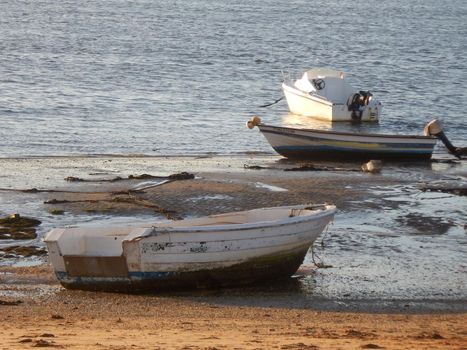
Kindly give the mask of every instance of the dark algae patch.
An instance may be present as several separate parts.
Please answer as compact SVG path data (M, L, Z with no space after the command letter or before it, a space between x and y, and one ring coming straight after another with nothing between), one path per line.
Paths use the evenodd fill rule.
M37 237L35 226L41 225L41 221L33 218L25 217L20 216L20 214L14 214L7 217L0 218L0 239L15 239L19 240L24 239L33 239Z
M195 178L194 174L183 171L183 172L172 174L168 176L160 176L147 174L135 175L130 175L126 178L118 176L114 178L108 179L86 179L73 176L66 177L64 180L68 182L113 182L129 180L140 180L157 179L180 180L186 180Z
M11 258L17 256L29 257L34 256L42 256L47 254L46 250L33 246L9 246L2 249L5 254L4 257L9 258Z
M0 298L0 306L16 306L22 303L22 301L20 300L16 300L12 301L8 300L1 300Z
M65 213L64 210L55 208L52 208L48 210L49 213L53 215L63 215Z
M0 240L3 239L14 239L18 240L29 239L33 239L37 237L37 236L35 228L27 228L5 227L0 227Z
M426 185L421 187L421 190L425 192L436 192L447 193L459 196L467 196L467 186L462 184L460 185L455 185L457 186L449 185Z
M414 213L410 213L402 217L399 217L397 220L407 226L412 227L414 234L421 234L434 235L445 234L452 226L452 224L445 222L439 218L426 216Z
M30 227L37 226L41 224L41 221L38 220L33 218L23 217L19 215L21 214L13 214L9 216L4 218L0 218L0 225L4 226L15 227Z

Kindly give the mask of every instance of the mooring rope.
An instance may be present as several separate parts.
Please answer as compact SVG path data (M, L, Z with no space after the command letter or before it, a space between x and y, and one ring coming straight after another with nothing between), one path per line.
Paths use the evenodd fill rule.
M270 106L275 104L282 100L285 97L283 96L278 99L274 101L274 102L259 106L261 108Z

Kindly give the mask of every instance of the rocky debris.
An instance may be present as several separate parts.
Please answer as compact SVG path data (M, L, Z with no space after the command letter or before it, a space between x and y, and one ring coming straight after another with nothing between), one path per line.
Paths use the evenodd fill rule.
M42 339L37 339L39 340L35 340L35 344L31 346L34 347L60 347L53 342L54 341L49 341Z
M41 221L33 218L25 217L20 216L20 214L13 214L4 218L0 218L0 239L15 239L19 240L24 239L33 239L37 237L35 226L41 225Z
M25 257L38 256L42 256L47 254L46 250L44 249L33 246L9 246L7 247L3 247L1 250L6 254L2 257L9 258L13 258L19 256Z
M195 178L194 174L189 173L185 172L183 172L174 174L168 176L168 179L173 180L182 180L193 179Z
M67 200L63 200L51 199L52 200L44 201L44 204L59 204L67 203L71 202Z
M21 304L22 302L21 300L9 301L4 300L0 300L0 305L9 306L15 306Z
M22 339L18 342L21 343L32 343L33 340L30 338L25 338L23 339Z
M298 167L288 168L284 169L284 171L325 171L329 169L326 167L318 167L312 164L306 164L308 165L303 165Z
M130 175L129 174L128 179L151 179L158 178L160 177L148 174L142 174L140 175Z
M56 208L52 208L48 210L49 213L53 215L62 215L66 212L64 210Z
M359 171L358 169L348 168L333 167L323 166L317 166L313 164L307 164L297 167L287 168L283 170L286 171L349 171L347 172Z
M124 178L118 176L114 178L110 179L85 179L77 177L71 176L67 177L63 180L70 182L113 182L125 180Z
M22 190L22 192L27 193L37 193L41 191L36 188L29 188L31 189L26 189Z
M70 177L67 177L63 180L70 182L82 182L89 181L81 178L80 178L72 176L68 176Z
M244 164L244 169L253 170L272 169L269 167L260 166L256 165L252 165Z
M118 176L114 178L110 179L85 179L77 177L71 176L65 178L64 180L70 182L112 182L128 180L141 180L156 179L160 179L179 180L194 179L195 175L187 172L180 172L182 173L177 173L166 176L157 176L148 174L134 175L130 175L126 178Z
M467 196L467 186L460 184L462 185L425 185L421 187L420 188L421 191L426 192L436 192L447 193L456 195L461 196Z
M427 332L424 332L415 337L415 338L420 339L446 339L442 335L435 331L436 332L431 333Z
M372 174L380 173L382 168L382 161L380 160L370 160L370 161L362 165L360 169L364 172L374 173Z
M20 214L13 214L9 216L4 218L0 218L0 225L4 226L13 227L30 227L37 226L41 224L41 221L38 220L33 218L25 217L20 216Z
M3 239L10 239L19 240L34 239L37 237L36 230L35 228L27 228L7 227L0 227L0 240Z

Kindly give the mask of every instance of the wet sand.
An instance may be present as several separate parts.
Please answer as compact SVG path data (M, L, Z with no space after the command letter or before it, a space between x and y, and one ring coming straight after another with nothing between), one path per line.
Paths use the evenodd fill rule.
M183 218L267 206L322 202L335 203L339 210L334 224L315 246L315 255L309 254L294 278L258 287L152 295L128 295L64 290L57 282L45 258L13 258L0 264L0 349L22 349L32 347L53 347L79 349L336 349L462 349L467 345L465 267L458 261L464 256L465 230L462 224L465 213L465 197L443 193L435 196L424 194L418 186L428 183L446 184L454 178L466 179L465 168L456 164L413 167L385 165L382 174L361 173L357 164L318 164L319 171L297 171L299 167L310 164L280 161L277 157L255 155L250 157L211 157L168 159L131 158L59 159L55 161L56 172L45 174L48 159L25 162L29 168L28 179L21 175L21 160L2 160L7 176L0 180L3 212L19 207L43 221L38 239L24 242L42 248L41 236L51 227L67 225L109 225L131 220L145 222L173 217ZM170 181L166 178L128 179L128 175L146 173L163 177L183 171L194 173L195 179ZM420 236L417 230L422 222L431 233ZM90 181L72 182L63 180L70 175ZM51 215L51 209L63 210L64 215ZM40 191L26 192L12 190L32 188ZM317 261L331 268L318 268ZM432 266L433 256L439 260ZM444 221L447 211L450 221Z

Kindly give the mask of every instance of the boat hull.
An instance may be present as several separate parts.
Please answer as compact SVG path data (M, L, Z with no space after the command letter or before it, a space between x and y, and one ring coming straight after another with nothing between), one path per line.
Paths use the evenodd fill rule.
M276 152L287 158L318 160L342 160L346 161L378 159L400 161L430 161L436 142L436 138L427 136L403 136L343 133L306 129L299 129L259 125L261 131Z
M62 285L66 288L101 291L130 292L162 291L167 290L237 286L288 277L298 269L311 245L334 216L335 206L325 206L310 217L299 214L295 217L294 210L302 211L310 210L308 206L280 207L287 211L282 221L273 222L268 221L243 224L183 227L173 227L161 226L137 228L127 232L116 232L114 235L110 229L95 232L88 238L82 229L58 229L49 233L45 240L56 275ZM115 248L121 247L120 254L97 254L93 251L100 247L109 247L113 243ZM236 219L235 215L229 217L212 217L219 220ZM273 208L269 208L269 220L274 218ZM84 249L82 254L73 254L80 249ZM80 238L73 241L73 234ZM71 237L68 241L64 237ZM192 222L196 224L196 218Z
M217 288L233 287L286 278L294 274L302 263L309 247L292 251L253 259L227 267L192 271L171 271L167 272L148 271L144 272L136 271L130 273L126 276L115 276L111 277L99 276L90 277L72 276L65 272L56 272L56 276L64 288L71 289L133 293L139 293L155 291L190 290L194 289Z
M352 117L352 112L348 110L348 106L345 104L335 104L317 95L311 94L304 92L284 83L283 83L282 87L290 112L295 114L331 122L342 122L355 121ZM363 111L360 121L371 122L378 121L382 109L381 105L378 105L374 108L367 107Z

